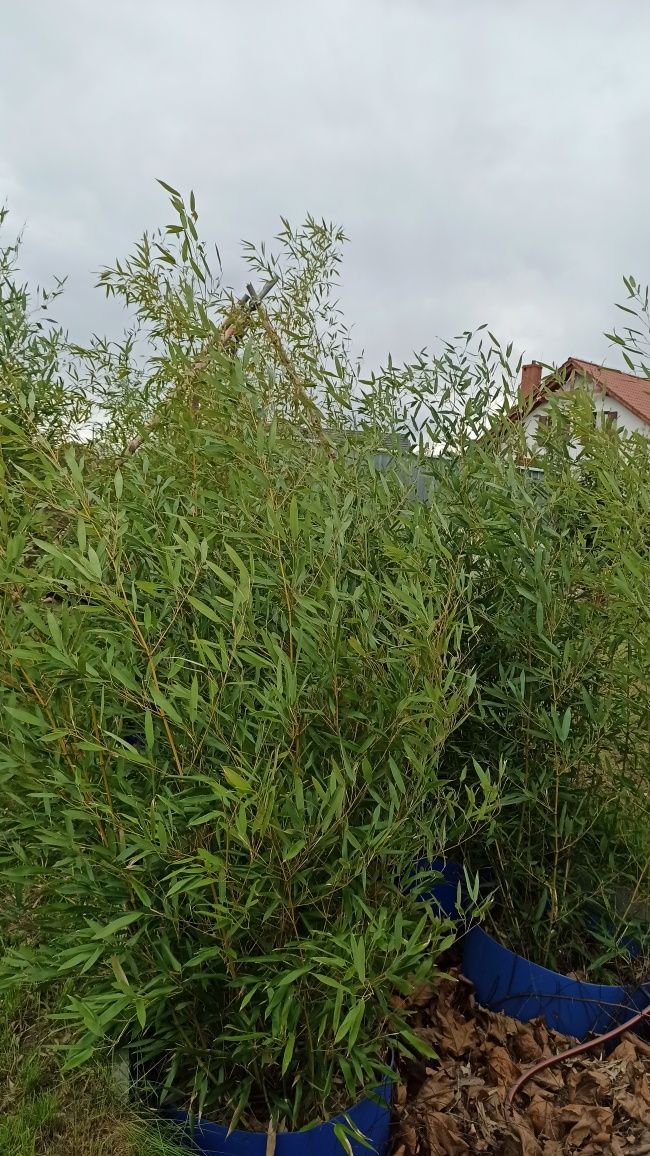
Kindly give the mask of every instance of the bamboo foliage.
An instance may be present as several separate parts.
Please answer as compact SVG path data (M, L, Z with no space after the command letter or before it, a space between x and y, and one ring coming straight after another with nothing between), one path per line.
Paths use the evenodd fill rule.
M522 467L531 454L509 412L519 366L486 328L370 374L358 364L335 300L342 232L310 218L298 231L285 221L275 249L246 247L251 277L274 288L253 310L225 289L198 234L196 204L169 188L175 219L100 276L101 287L128 307L125 340L74 346L56 329L30 327L29 294L15 287L13 247L2 252L4 329L0 336L0 859L7 886L1 985L60 983L69 1064L81 1064L101 1049L126 1048L133 1072L176 1101L233 1124L299 1128L354 1101L386 1075L391 1051L414 1050L405 996L432 978L455 930L425 896L433 877L404 892L414 861L460 855L497 890L496 919L503 938L554 963L617 960L648 878L648 444L593 430L585 398L559 416L540 458L541 486Z
M375 469L376 431L336 443L306 435L304 415L270 403L259 353L249 344L239 357L215 346L192 381L192 399L175 386L196 356L196 340L182 349L173 335L161 373L166 383L160 419L134 454L115 457L99 444L55 444L0 416L3 455L2 672L4 727L0 741L3 870L17 897L11 917L33 920L37 934L7 951L4 983L71 980L62 1014L74 1033L68 1063L83 1063L98 1047L129 1046L134 1069L184 1102L227 1120L274 1121L297 1127L354 1098L383 1077L390 1050L416 1047L398 997L430 976L454 932L432 907L399 886L417 856L440 854L457 830L487 822L496 802L497 786L476 766L451 782L438 775L439 752L468 707L472 672L462 663L467 577L444 543L433 508L413 505L399 479Z

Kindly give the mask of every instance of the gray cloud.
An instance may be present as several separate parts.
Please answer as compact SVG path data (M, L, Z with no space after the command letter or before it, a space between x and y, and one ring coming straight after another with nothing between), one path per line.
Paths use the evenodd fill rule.
M350 238L341 297L359 343L377 360L390 348L396 357L484 321L531 357L560 361L570 354L598 360L608 353L602 330L611 326L622 273L648 274L650 229L645 210L650 104L646 63L650 13L646 0L545 0L229 0L116 0L104 6L83 0L24 0L4 9L0 47L0 196L7 195L16 222L26 221L25 270L38 280L69 271L71 280L61 314L77 336L115 325L115 316L91 290L93 270L125 251L142 229L168 218L156 175L197 193L203 233L219 243L228 280L238 287L244 275L237 239L271 237L282 214L298 220L308 211L343 223Z

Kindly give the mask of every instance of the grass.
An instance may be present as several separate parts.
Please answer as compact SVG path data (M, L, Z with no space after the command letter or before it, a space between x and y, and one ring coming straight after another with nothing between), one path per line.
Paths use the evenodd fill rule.
M0 1001L0 1156L178 1156L182 1151L154 1117L149 1121L132 1106L122 1101L107 1069L95 1066L86 1067L81 1071L63 1072L45 1007L37 995L21 993L3 997Z

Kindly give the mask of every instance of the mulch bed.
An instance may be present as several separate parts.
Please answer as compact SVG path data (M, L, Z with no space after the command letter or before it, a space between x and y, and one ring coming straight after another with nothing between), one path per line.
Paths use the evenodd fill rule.
M584 1156L650 1156L650 1046L633 1034L623 1035L611 1053L588 1052L538 1073L518 1093L512 1111L506 1106L507 1093L519 1076L542 1058L568 1050L576 1041L548 1030L541 1019L523 1024L503 1014L488 1012L475 1002L470 984L455 970L433 990L423 988L414 1001L417 1031L437 1053L439 1060L402 1065L397 1095L394 1156L465 1156L466 1152L512 1156L558 1156L574 1153Z

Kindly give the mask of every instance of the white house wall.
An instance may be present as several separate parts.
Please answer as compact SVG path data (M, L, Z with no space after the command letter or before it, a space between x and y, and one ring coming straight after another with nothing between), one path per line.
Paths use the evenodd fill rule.
M592 396L593 407L599 418L599 425L604 410L611 410L617 413L616 423L617 429L623 429L627 434L638 433L650 438L650 425L635 415L622 403L613 397L599 390L595 390L590 384L581 382L579 387L588 389ZM537 437L539 418L549 413L550 408L548 402L543 402L530 413L525 416L522 421L529 450L533 452L538 448ZM579 447L573 443L570 447L570 455L575 458L579 451ZM562 400L558 399L555 404L563 405Z

